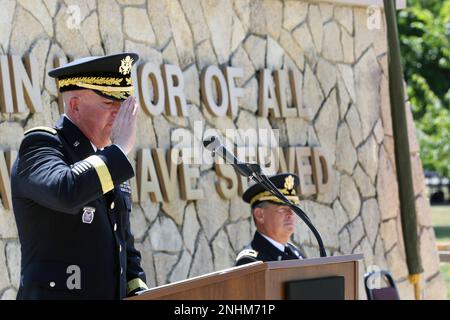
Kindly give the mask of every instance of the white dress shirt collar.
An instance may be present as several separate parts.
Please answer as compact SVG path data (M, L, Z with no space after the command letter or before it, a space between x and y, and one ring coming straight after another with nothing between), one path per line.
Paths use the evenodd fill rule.
M279 250L282 252L286 251L285 250L285 245L278 242L265 235L260 232L258 232L274 246Z

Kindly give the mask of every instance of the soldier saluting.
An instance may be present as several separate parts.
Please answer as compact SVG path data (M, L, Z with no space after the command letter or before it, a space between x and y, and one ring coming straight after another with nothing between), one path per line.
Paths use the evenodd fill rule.
M135 175L127 156L135 144L138 107L132 95L131 67L139 58L132 52L108 56L83 58L49 72L50 76L56 78L65 104L65 113L54 127L38 127L26 131L12 170L11 181L13 205L21 246L21 278L17 299L120 299L146 288L144 272L140 265L141 256L134 246L134 238L130 229L131 193L128 180Z

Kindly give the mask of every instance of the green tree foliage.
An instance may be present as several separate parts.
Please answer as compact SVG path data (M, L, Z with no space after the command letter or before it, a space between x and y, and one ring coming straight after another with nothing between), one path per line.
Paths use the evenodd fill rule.
M436 171L445 176L450 177L450 31L450 1L432 0L408 0L407 9L400 11L398 19L403 68L408 87L407 92L410 100L417 129L421 151L421 158L425 169Z

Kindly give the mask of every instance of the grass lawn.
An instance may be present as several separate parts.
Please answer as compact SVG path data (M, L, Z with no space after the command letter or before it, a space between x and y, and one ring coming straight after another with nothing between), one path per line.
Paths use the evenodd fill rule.
M442 226L450 226L450 205L433 205L435 206L431 206L432 220L433 225Z
M450 243L450 226L443 226L435 225L434 228L435 233L437 242L441 242Z
M445 206L431 206L432 221L435 232L436 238L436 242L439 243L441 242L450 243L450 206L449 205ZM447 299L450 299L450 263L440 263L440 270L443 276L447 286Z
M450 263L440 263L440 270L443 277L447 286L447 300L450 300Z
M435 232L437 242L443 242L450 243L450 206L449 205L445 206L431 206L432 220Z

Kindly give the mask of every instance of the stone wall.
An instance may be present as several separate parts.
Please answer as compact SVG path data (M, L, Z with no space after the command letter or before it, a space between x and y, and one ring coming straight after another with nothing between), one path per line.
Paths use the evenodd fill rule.
M177 64L183 70L190 115L186 118L162 116L150 117L140 114L138 148L170 148L170 131L180 127L192 132L194 121L202 120L206 128L263 128L268 126L280 129L282 144L294 146L321 146L327 150L335 178L331 191L323 195L306 198L302 205L322 235L327 251L333 255L362 253L360 297L365 298L361 277L369 266L377 265L392 272L399 286L401 299L413 299L413 290L407 279L408 275L401 229L388 89L387 52L384 21L379 29L368 30L366 8L305 1L193 0L64 0L0 0L0 55L19 55L32 54L38 61L43 113L0 114L0 150L17 150L25 130L37 125L51 125L59 118L56 84L46 75L56 55L71 60L82 56L109 54L126 50L138 52L144 62ZM178 200L170 203L159 203L148 200L133 205L132 222L137 247L141 252L149 286L160 285L232 266L237 252L250 241L254 228L248 205L237 197L227 201L223 200L213 186L217 177L211 166L202 166L198 185L208 192L206 198L195 201ZM299 118L279 119L257 117L257 71L263 68L278 69L282 67L299 70L303 82L302 95L304 105L314 111L311 121ZM426 195L414 126L408 106L409 127L421 251L424 268L423 296L428 299L445 298L445 288L439 269L439 263ZM214 118L205 109L199 95L199 76L204 66L226 64L243 68L244 76L240 84L245 91L236 117ZM0 299L14 299L18 287L20 268L20 247L12 210L4 210L0 203ZM319 256L315 238L300 221L292 241L301 246L309 257ZM73 4L80 9L80 28L70 28L68 9Z

